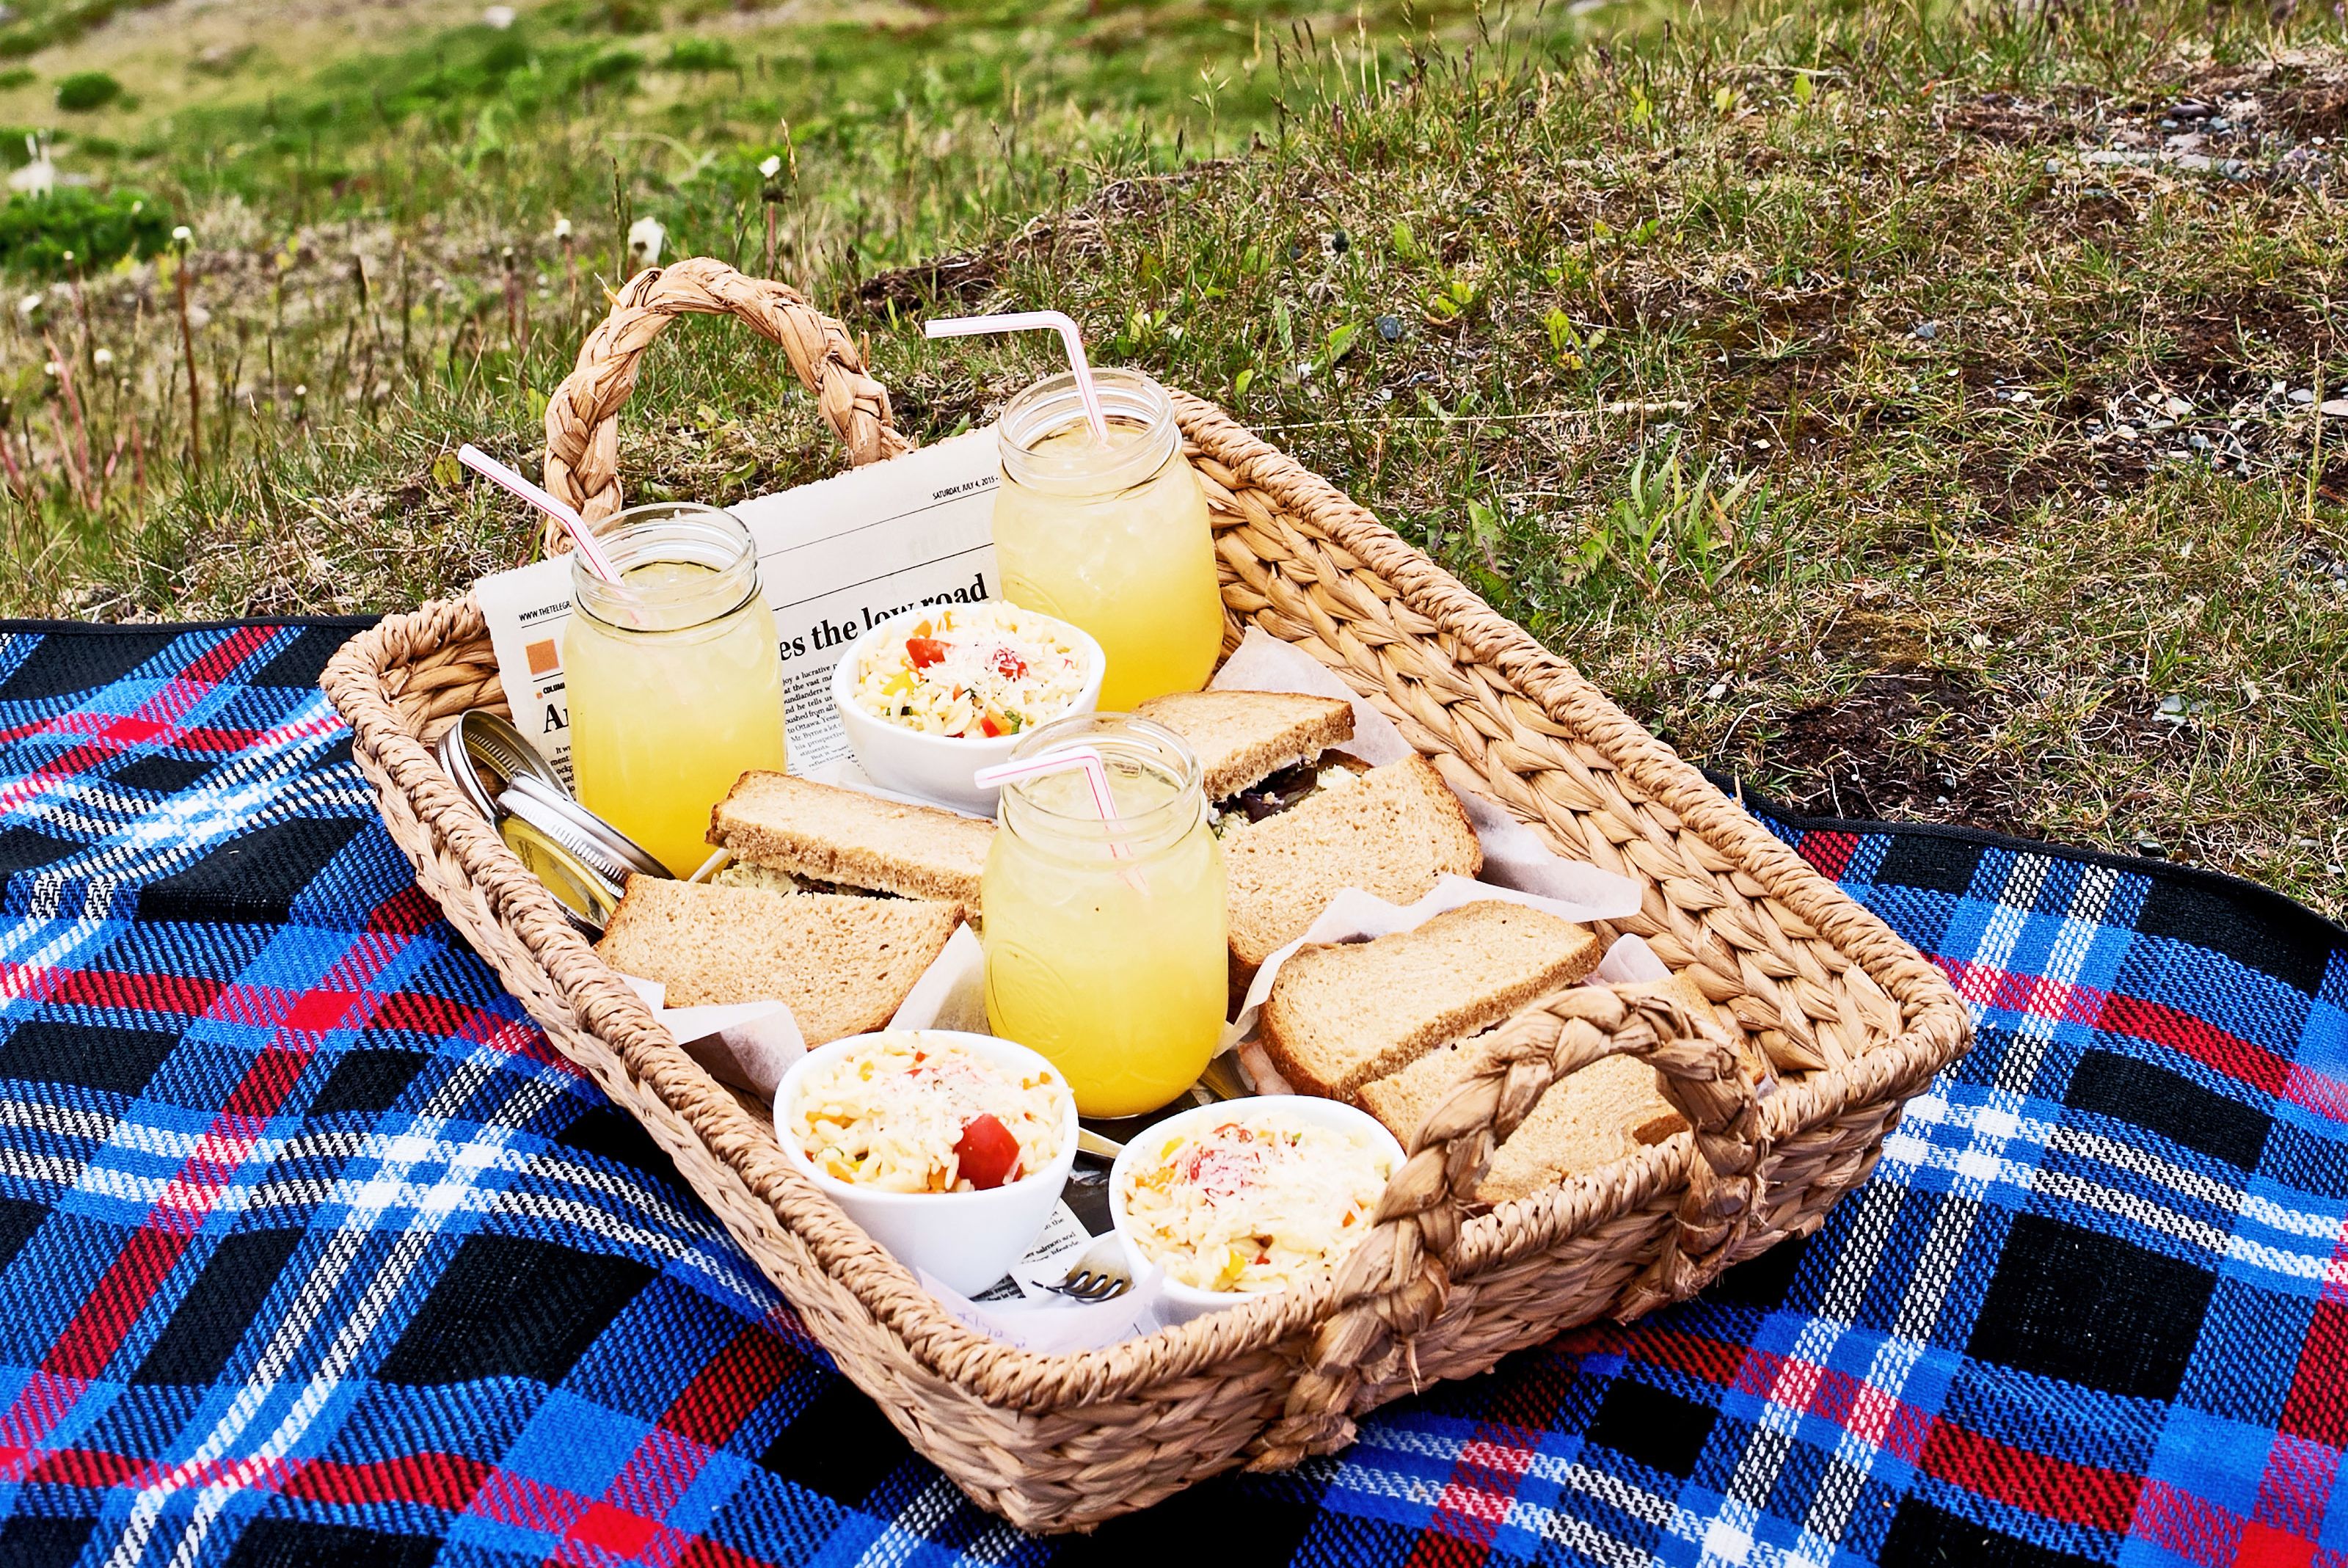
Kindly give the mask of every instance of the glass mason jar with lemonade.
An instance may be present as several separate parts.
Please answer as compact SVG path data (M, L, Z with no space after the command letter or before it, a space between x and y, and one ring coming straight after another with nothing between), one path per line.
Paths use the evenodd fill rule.
M1100 367L1091 373L1108 428L1106 445L1094 435L1073 373L1045 378L1014 397L996 428L1003 479L992 524L1004 597L1014 603L1072 622L1097 638L1107 656L1100 708L1123 711L1153 696L1199 689L1209 679L1220 649L1223 619L1208 509L1196 474L1184 454L1166 388L1136 370Z
M746 770L784 770L786 755L782 682L776 622L758 583L755 546L744 524L726 511L681 502L628 508L596 533L621 576L606 583L575 555L571 574L574 612L564 634L563 661L575 792L581 803L630 837L682 878L695 871L711 853L705 841L713 809Z
M1045 1054L1065 1074L1083 1115L1111 1118L1141 1114L1167 1104L1195 1082L1219 1045L1227 997L1225 877L1219 847L1209 829L1199 761L1177 735L1148 721L1107 714L1076 716L1036 730L1012 753L1016 762L1072 744L1094 747L1102 756L1116 815L1103 819L1083 775L1070 769L1005 784L982 884L987 1010L993 1032Z

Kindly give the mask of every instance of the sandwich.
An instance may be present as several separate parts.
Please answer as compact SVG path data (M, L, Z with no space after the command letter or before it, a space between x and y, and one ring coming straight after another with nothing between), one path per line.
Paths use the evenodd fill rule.
M1602 1167L1686 1129L1687 1122L1663 1095L1656 1071L1634 1057L1612 1056L1594 1062L1551 1087L1531 1114L1497 1150L1474 1195L1478 1202L1494 1204L1553 1188L1576 1174ZM1364 1085L1357 1100L1406 1144L1431 1113L1488 1060L1493 1036L1451 1041L1418 1057L1400 1071ZM1683 975L1622 990L1668 989L1700 1016L1713 1016L1707 1003Z
M905 803L775 772L746 772L714 810L708 842L732 851L736 861L712 879L726 886L940 901L976 913L982 875L995 824L937 809Z
M778 999L788 1004L808 1046L883 1027L951 938L962 917L954 903L908 898L885 899L710 886L639 875L632 878L595 950L617 971L664 984L666 1006L681 1007Z
M1443 1043L1475 1035L1537 998L1575 984L1597 967L1602 945L1588 928L1522 904L1496 900L1474 903L1437 914L1412 929L1361 943L1305 945L1281 966L1260 1015L1262 1043L1276 1072L1297 1092L1352 1102L1367 1085L1399 1072Z
M1463 810L1435 768L1420 756L1376 768L1325 754L1353 735L1352 707L1343 701L1292 694L1210 690L1159 697L1140 705L1136 712L1179 733L1199 756L1228 875L1228 943L1235 981L1251 976L1276 950L1303 934L1341 889L1353 886L1394 903L1409 903L1431 891L1444 873L1474 877L1482 866L1481 848Z
M1136 715L1176 731L1200 759L1203 791L1219 816L1253 821L1297 802L1317 784L1321 755L1352 738L1354 726L1352 706L1342 700L1298 694L1212 689L1164 695L1139 704Z

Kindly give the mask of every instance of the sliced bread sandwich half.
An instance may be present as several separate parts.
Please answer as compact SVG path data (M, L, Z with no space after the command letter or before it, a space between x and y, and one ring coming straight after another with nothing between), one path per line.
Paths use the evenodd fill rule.
M950 902L776 892L752 888L713 887L635 875L595 950L621 973L664 983L671 1007L734 1004L774 998L788 1003L808 1046L883 1027L953 934L961 912Z
M1517 903L1496 900L1470 903L1435 916L1411 930L1361 943L1309 945L1283 964L1261 1012L1262 1042L1274 1067L1297 1092L1351 1100L1365 1085L1398 1071L1441 1043L1476 1034L1533 999L1579 981L1595 968L1602 954L1600 941L1585 927Z
M1212 689L1164 695L1138 705L1137 716L1160 724L1180 735L1200 760L1204 793L1209 802L1220 808L1233 797L1281 771L1315 761L1323 752L1353 738L1354 724L1352 705L1341 700L1298 694Z
M995 829L994 823L770 771L746 772L714 810L708 842L732 850L737 860L788 875L801 883L830 884L815 891L879 892L910 898L953 901L977 911L981 876Z
M1601 1059L1551 1087L1532 1113L1494 1154L1489 1170L1476 1190L1478 1202L1493 1204L1553 1188L1576 1173L1595 1170L1686 1129L1687 1123L1663 1096L1654 1070L1635 1057L1618 1056ZM1430 1114L1488 1059L1493 1036L1488 1032L1471 1038L1451 1041L1426 1054L1401 1071L1365 1085L1358 1101L1407 1144ZM1667 989L1704 1017L1713 1012L1691 983L1678 977L1622 990Z
M1229 945L1236 970L1250 975L1275 951L1303 934L1340 890L1351 885L1398 904L1413 902L1432 890L1441 874L1474 877L1482 866L1481 847L1460 803L1429 761L1416 756L1356 775L1351 781L1323 789L1285 811L1229 829L1220 841L1227 872Z
M1234 986L1242 986L1270 954L1302 934L1340 888L1353 885L1395 902L1409 902L1427 892L1445 872L1473 877L1482 866L1481 849L1462 809L1432 765L1417 756L1379 768L1326 751L1354 735L1353 707L1342 700L1289 693L1209 690L1152 698L1137 711L1180 734L1200 758L1204 785L1229 875L1229 938Z

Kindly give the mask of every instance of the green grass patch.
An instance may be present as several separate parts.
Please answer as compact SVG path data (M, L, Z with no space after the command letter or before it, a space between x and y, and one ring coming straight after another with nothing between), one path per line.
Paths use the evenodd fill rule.
M134 190L118 189L101 194L67 186L44 195L19 197L0 207L0 268L37 277L60 276L73 271L95 271L123 261L150 257L163 249L173 224L168 212Z
M534 466L544 404L625 271L630 225L657 219L670 256L703 252L794 281L850 323L922 439L978 424L1052 362L1048 345L925 342L923 314L1055 304L1082 320L1098 354L1214 399L1363 501L1695 759L1818 811L1954 820L2205 861L2348 910L2348 424L2320 410L2347 394L2348 46L2338 21L2175 3L2013 10L1772 3L1712 20L1640 10L1321 16L1278 6L1045 4L857 13L760 31L691 8L548 7L503 32L466 26L156 121L81 166L167 202L197 231L185 273L166 256L55 287L0 329L0 476L11 609L99 617L403 606L528 556L529 520L439 468L460 438ZM819 477L837 462L778 354L730 323L682 322L651 352L621 427L630 493L732 500Z
M68 113L86 113L114 104L124 96L121 83L106 71L92 70L73 73L59 79L54 98L57 108Z

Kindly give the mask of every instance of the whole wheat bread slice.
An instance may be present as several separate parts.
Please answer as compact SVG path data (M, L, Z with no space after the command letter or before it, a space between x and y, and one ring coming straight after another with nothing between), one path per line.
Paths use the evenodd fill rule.
M1493 1204L1552 1188L1576 1173L1595 1170L1684 1130L1687 1124L1662 1093L1655 1071L1633 1057L1602 1058L1551 1088L1530 1115L1498 1150L1475 1195L1479 1202ZM1492 1037L1488 1034L1440 1046L1399 1072L1365 1085L1358 1097L1360 1103L1406 1144L1433 1111L1488 1057ZM1669 988L1703 1016L1713 1012L1691 983L1677 975L1673 980L1622 988L1626 991Z
M1280 1074L1299 1092L1347 1100L1370 1081L1395 1073L1435 1046L1480 1031L1532 1000L1574 983L1596 968L1602 945L1587 928L1527 906L1497 900L1473 903L1435 916L1416 928L1359 944L1306 945L1281 967L1261 1014L1262 1041Z
M1290 693L1213 689L1166 695L1141 702L1135 710L1138 716L1160 724L1180 735L1200 759L1204 794L1210 802L1221 801L1284 768L1306 761L1353 737L1354 721L1351 705L1342 700Z
M668 1006L726 1005L776 998L788 1003L808 1046L883 1026L954 932L961 913L953 903L715 887L634 875L596 950L615 970L665 984Z
M1353 784L1320 791L1286 811L1230 830L1221 842L1228 877L1229 945L1236 970L1249 975L1274 951L1303 934L1340 890L1352 885L1394 903L1408 903L1428 892L1444 872L1472 877L1482 868L1481 848L1459 802L1430 763L1415 756L1369 771Z
M708 842L728 848L746 860L798 875L917 898L953 901L978 908L980 880L995 830L994 823L927 807L905 804L777 772L746 772L714 810Z

